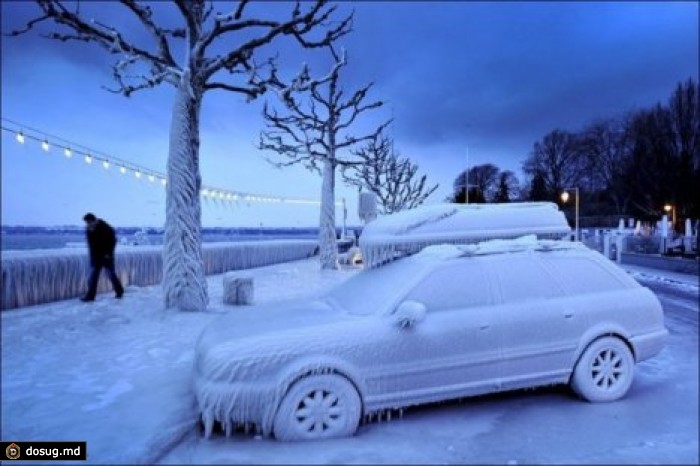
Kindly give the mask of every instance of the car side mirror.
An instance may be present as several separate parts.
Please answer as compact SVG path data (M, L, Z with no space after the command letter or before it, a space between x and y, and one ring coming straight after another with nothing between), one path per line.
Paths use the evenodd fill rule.
M415 301L408 300L401 303L393 314L394 322L397 325L402 328L411 327L424 320L427 312L426 306L422 303Z

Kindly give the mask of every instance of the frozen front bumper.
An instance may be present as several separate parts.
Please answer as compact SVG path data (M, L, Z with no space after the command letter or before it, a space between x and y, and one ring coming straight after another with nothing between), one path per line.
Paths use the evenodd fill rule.
M264 436L271 433L275 411L278 404L278 395L275 387L257 382L215 382L195 375L194 389L198 407L205 429L205 437L210 437L215 422L219 422L228 436L236 425L254 425Z

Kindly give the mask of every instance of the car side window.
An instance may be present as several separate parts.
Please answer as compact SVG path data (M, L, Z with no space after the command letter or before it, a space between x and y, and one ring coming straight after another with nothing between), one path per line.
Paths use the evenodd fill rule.
M554 256L550 257L543 257L543 262L561 281L568 291L574 294L584 294L594 292L598 292L618 290L626 286L616 277L599 264L594 261L584 257L569 257Z
M535 257L524 255L519 256L506 256L493 261L499 281L501 292L504 302L508 303L556 297L562 294L560 288Z
M461 260L456 264L451 264L434 271L419 283L408 295L405 299L418 301L424 304L428 311L459 309L485 305L493 303L490 283L482 265L475 260Z

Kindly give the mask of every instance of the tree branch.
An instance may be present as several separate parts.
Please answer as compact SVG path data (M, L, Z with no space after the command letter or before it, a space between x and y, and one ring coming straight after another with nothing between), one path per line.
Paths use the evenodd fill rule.
M144 25L149 32L151 33L158 44L159 50L159 54L163 61L174 67L177 66L171 54L168 42L166 36L169 33L174 35L179 30L171 31L162 29L155 25L152 19L152 13L149 7L144 7L140 5L134 0L120 0L122 4L126 6L129 10L133 12ZM184 36L184 30L182 30L182 36Z
M48 20L65 27L70 32L53 32L43 36L48 38L61 41L80 41L88 43L95 43L107 50L112 54L120 54L124 56L113 64L113 76L121 88L117 90L107 89L113 92L120 92L127 96L136 91L152 87L166 81L172 83L182 74L170 52L166 36L178 37L182 34L181 30L170 30L157 27L153 21L150 9L132 0L121 0L121 3L137 17L151 33L155 39L158 47L158 52L154 53L137 46L124 38L122 34L113 27L103 24L96 20L87 20L81 16L78 8L71 12L60 0L36 0L44 15L27 22L24 28L14 31L9 35L19 35L30 31L37 24ZM151 67L151 76L128 76L124 74L126 68L138 62L144 62ZM137 78L138 84L131 84L126 82L126 79Z

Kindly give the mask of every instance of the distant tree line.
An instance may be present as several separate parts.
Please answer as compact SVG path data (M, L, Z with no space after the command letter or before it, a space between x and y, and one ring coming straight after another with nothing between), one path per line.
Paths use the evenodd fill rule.
M592 121L577 133L555 128L536 143L522 165L526 177L520 189L512 172L502 171L493 164L475 166L459 174L454 183L453 203L466 201L468 185L469 202L507 202L512 200L547 201L561 203L560 196L565 188L579 188L580 215L621 215L650 220L657 219L666 204L674 205L678 219L700 217L700 86L692 78L678 84L666 103L628 113L620 117Z
M515 174L508 170L502 171L495 164L488 163L471 167L458 175L453 184L453 194L450 200L457 203L480 203L493 202L502 203L520 199L520 191L519 182Z

